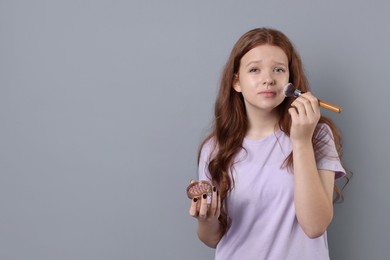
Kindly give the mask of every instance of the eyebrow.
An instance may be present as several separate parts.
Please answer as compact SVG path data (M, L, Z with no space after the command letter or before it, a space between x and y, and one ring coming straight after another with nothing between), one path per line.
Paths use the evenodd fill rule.
M261 63L263 61L261 60L256 60L252 61L249 61L251 62L247 63L245 67L248 67L253 64ZM277 65L280 65L288 67L287 66L287 64L283 62L275 61L277 62L273 62Z

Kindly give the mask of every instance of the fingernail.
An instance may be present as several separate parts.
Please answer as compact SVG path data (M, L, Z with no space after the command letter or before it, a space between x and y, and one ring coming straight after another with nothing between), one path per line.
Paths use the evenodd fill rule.
M193 198L193 201L196 202L197 202L198 199L197 198Z
M207 194L203 194L203 199L206 199L207 198Z
M215 186L213 188L213 192L217 192L215 191L217 190Z

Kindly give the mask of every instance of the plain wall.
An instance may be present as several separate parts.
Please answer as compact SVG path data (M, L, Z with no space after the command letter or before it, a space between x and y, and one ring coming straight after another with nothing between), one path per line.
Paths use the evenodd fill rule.
M163 259L212 259L214 251L203 245L196 237L196 221L188 215L189 201L184 191L190 180L196 178L196 160L198 145L209 130L220 73L234 43L244 33L252 28L266 26L280 29L294 42L301 55L314 93L320 98L343 107L341 115L322 111L337 123L343 136L345 163L355 174L345 192L345 203L335 205L335 215L328 234L332 259L390 259L388 241L390 212L388 159L389 135L388 110L390 55L390 1L378 1L229 1L225 0L203 1L45 0L0 0L0 260Z

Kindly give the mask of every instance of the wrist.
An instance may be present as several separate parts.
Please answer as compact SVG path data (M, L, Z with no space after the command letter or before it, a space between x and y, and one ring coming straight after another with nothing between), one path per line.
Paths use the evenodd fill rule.
M199 221L198 224L198 236L200 240L208 246L214 249L217 245L222 236L221 230L221 226L218 220L216 221Z
M295 150L300 149L304 149L311 148L311 150L313 146L312 141L311 139L306 139L304 140L292 140L292 149Z

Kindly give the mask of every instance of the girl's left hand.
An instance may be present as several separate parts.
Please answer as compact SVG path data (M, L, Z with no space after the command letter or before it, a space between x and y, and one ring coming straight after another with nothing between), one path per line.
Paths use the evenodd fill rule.
M215 186L212 188L211 199L211 203L208 203L208 194L203 194L202 197L193 199L191 205L189 212L189 213L192 217L197 218L199 222L218 223L218 219L220 215L221 201L221 199L217 190ZM191 183L195 182L191 179Z
M320 112L320 108L318 99L309 92L301 94L298 98L296 98L289 109L289 113L292 118L292 123L290 131L290 137L292 142L297 141L309 141L311 142L314 131L317 125L321 115Z

